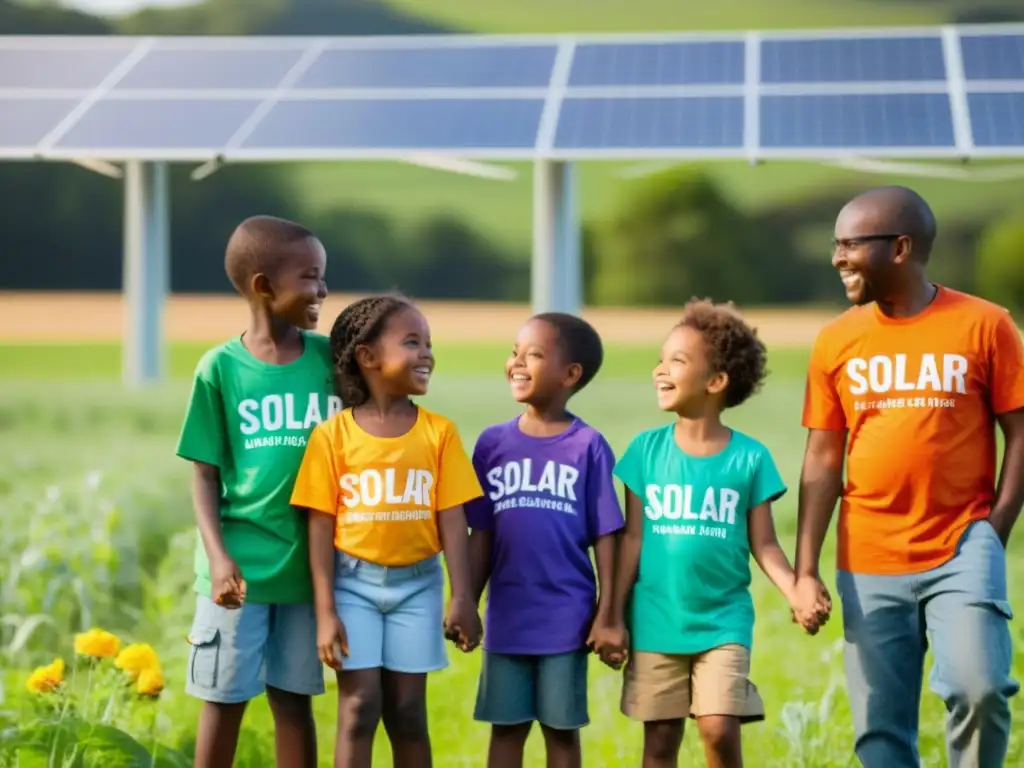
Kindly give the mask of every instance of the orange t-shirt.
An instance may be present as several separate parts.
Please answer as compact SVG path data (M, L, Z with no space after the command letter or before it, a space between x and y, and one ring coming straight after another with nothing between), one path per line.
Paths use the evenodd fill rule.
M909 574L936 568L954 555L959 538L971 521L988 516L995 494L996 463L995 416L1024 407L1024 350L1020 334L1007 310L979 298L939 286L935 299L922 313L910 318L888 318L873 304L852 308L823 329L815 342L808 371L802 425L816 430L848 430L846 481L840 507L838 534L838 568L865 574Z
M385 566L408 566L441 552L436 513L463 504L482 495L482 489L453 422L420 407L413 429L400 437L383 438L370 435L357 425L350 409L345 409L312 430L291 498L292 505L336 516L335 547L353 557Z

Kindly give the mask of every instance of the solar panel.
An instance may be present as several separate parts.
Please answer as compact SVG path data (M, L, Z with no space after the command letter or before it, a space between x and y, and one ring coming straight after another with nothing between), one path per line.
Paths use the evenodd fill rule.
M533 149L545 100L541 99L375 99L307 100L296 98L278 102L257 125L241 146L241 150L337 150L360 149L472 150Z
M926 37L874 37L852 38L830 37L819 39L764 39L761 44L761 82L773 84L794 83L885 82L944 80L946 76L941 38L937 35Z
M130 89L150 90L177 89L205 90L210 89L274 89L291 68L297 63L303 52L302 48L262 50L258 49L236 48L232 49L157 49L149 51L115 86L115 90Z
M51 89L94 89L129 54L131 46L120 48L114 47L108 48L86 47L61 50L53 47L28 48L0 48L0 88Z
M1024 34L1008 35L974 34L961 36L961 47L965 77L969 80L1024 80Z
M568 87L616 86L705 85L740 84L744 82L745 45L742 40L728 41L651 42L621 43L583 43L576 46Z
M718 149L743 146L743 99L739 97L619 98L569 98L564 101L554 143L555 149L697 148Z
M955 143L949 96L945 94L850 94L842 95L768 96L760 98L760 143L763 148L858 149L926 148L953 147Z
M327 49L316 59L295 85L296 89L366 88L463 88L548 87L557 49L556 45L497 45L492 44L421 48L408 47Z
M236 131L261 103L259 99L231 100L197 99L141 99L103 99L94 104L55 145L55 149L63 152L71 150L103 151L160 149L213 151L224 147Z
M771 32L759 35L759 61L747 61L747 35L594 36L574 40L569 70L559 67L564 37L254 38L0 38L0 156L25 156L194 159L221 152L232 158L385 156L428 150L478 157L528 158L538 151L554 157L618 156L630 152L744 157L762 149L766 157L808 157L850 150L881 154L944 155L972 149L955 141L950 91L945 64L945 33L938 28L924 31L795 33ZM972 27L959 31L973 137L979 155L1024 147L1024 32L1020 28ZM759 71L761 92L744 92L748 77ZM75 106L85 97L98 100L79 117ZM38 143L62 125L52 150Z
M70 113L79 102L77 99L23 98L0 98L0 115L4 115L6 119L0 120L0 147L14 149L31 150Z
M985 148L1002 147L1024 148L1024 93L972 93L967 96L974 142L976 146Z

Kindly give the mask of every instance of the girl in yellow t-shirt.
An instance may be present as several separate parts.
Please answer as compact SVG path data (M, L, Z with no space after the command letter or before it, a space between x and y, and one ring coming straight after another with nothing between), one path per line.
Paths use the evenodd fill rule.
M446 634L467 652L480 642L481 624L471 592L464 504L483 493L453 422L415 405L409 397L426 393L434 363L427 320L409 301L389 294L355 301L337 317L329 337L340 396L349 407L316 427L311 434L291 500L294 506L308 509L310 558L317 616L317 643L320 660L337 670L339 697L338 765L370 766L375 732L381 717L390 738L396 768L420 768L431 765L426 702L426 673L447 667ZM443 617L443 571L437 554L443 550L453 596Z

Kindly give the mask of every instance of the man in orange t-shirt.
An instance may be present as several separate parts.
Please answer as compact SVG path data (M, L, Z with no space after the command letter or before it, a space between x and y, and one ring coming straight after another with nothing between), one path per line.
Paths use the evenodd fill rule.
M809 609L828 596L818 574L820 553L836 501L840 497L837 586L842 605L847 680L856 737L855 751L864 768L916 768L919 705L925 650L930 644L936 659L929 684L947 703L947 753L951 768L989 768L1004 764L1010 728L1009 698L1020 688L1010 676L1012 656L1004 547L1024 501L1024 347L1009 312L984 300L930 283L925 269L936 232L932 211L916 193L898 186L870 190L845 205L836 222L833 261L853 307L824 328L814 344L808 373L802 424L809 430L800 488L797 555L798 597ZM1005 433L1006 450L997 484L995 424Z

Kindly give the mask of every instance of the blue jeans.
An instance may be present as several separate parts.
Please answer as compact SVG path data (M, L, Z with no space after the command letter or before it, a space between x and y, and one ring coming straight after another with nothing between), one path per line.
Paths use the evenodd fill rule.
M439 557L434 556L410 566L390 567L359 560L339 551L336 556L335 597L339 617L345 625L350 654L343 661L344 670L381 668L396 672L415 674L437 671L449 666L443 629L444 611L444 574Z
M589 655L587 648L559 654L539 655L514 655L484 652L480 680L474 714L474 719L496 725L517 725L536 721L555 730L576 730L589 724L587 701L587 679Z
M935 659L929 686L942 697L947 707L946 742L949 768L997 768L1004 764L1010 730L1009 698L1017 693L1020 685L1010 677L1013 651L1008 622L1013 616L1007 598L1005 551L992 526L984 520L971 524L961 539L954 557L941 566L919 574L891 576L838 572L837 587L841 599L845 641L845 666L854 725L856 755L865 768L918 768L918 724L925 652L930 645Z

